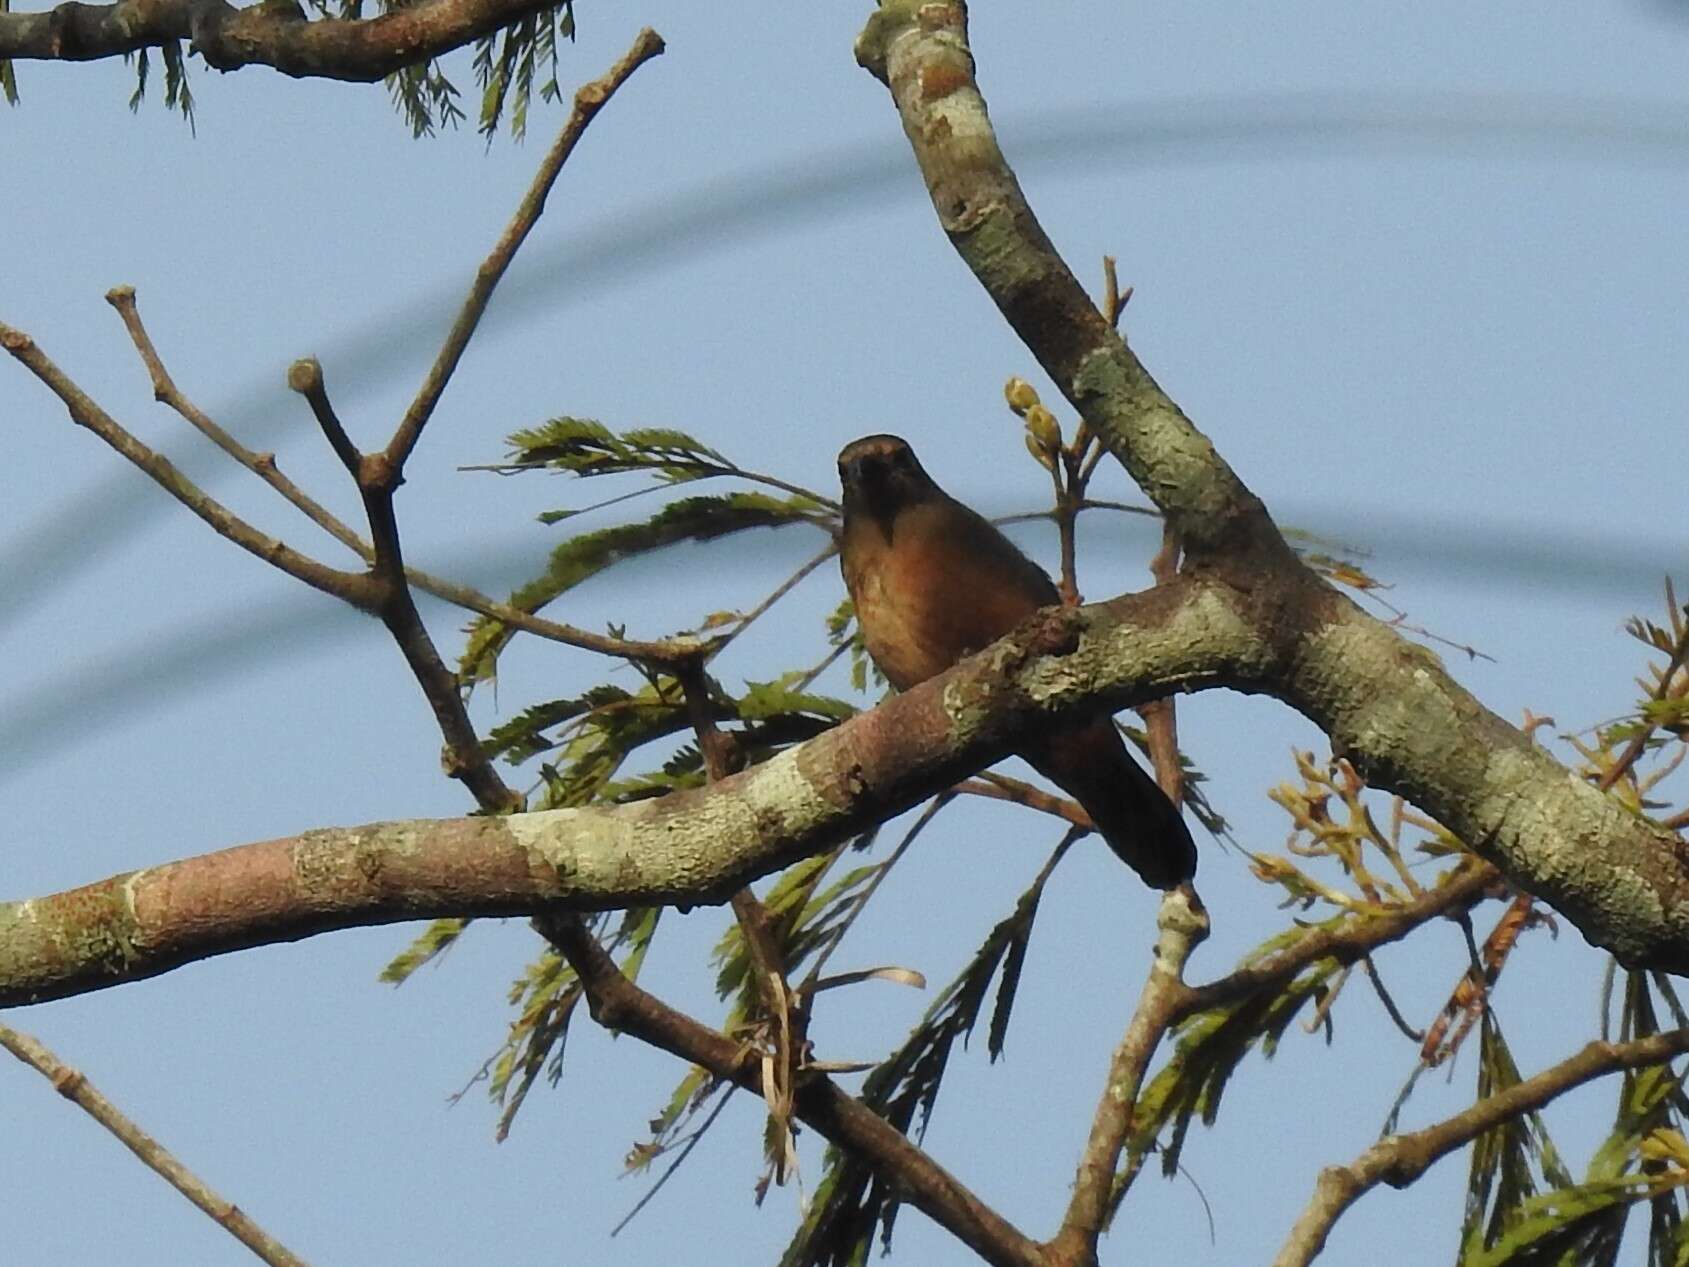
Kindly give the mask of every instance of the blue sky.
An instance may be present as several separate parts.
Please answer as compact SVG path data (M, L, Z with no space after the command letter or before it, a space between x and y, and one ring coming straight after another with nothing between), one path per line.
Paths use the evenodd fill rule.
M1496 658L1450 665L1491 708L1579 729L1628 708L1639 660L1620 622L1659 605L1659 576L1683 566L1684 383L1689 19L1679 5L1121 5L1077 1L1028 14L975 5L973 42L1000 137L1049 233L1088 281L1111 252L1136 292L1125 321L1138 354L1281 521L1357 543L1414 621ZM1003 379L1035 368L938 232L885 91L852 61L859 6L777 6L736 21L709 7L583 8L561 80L595 78L648 23L670 42L593 124L423 441L399 506L412 561L495 588L535 567L557 535L530 517L594 490L458 471L501 456L506 433L558 413L686 429L751 465L830 491L837 448L867 431L904 433L949 490L994 514L1038 507L1046 489L1000 399ZM264 487L196 444L151 395L104 291L127 282L181 387L350 519L357 499L282 373L295 356L317 354L352 434L371 447L389 433L563 112L536 108L526 146L459 133L413 143L380 88L293 82L257 69L220 77L194 64L197 137L153 100L131 117L121 65L19 66L23 105L0 118L10 249L0 256L0 318L27 331L110 410L267 528L335 560ZM754 1208L759 1116L744 1096L650 1209L614 1242L606 1235L643 1190L618 1165L682 1071L671 1059L581 1027L561 1090L538 1089L503 1146L479 1093L445 1104L501 1040L505 989L535 944L519 921L479 926L446 961L395 992L374 977L410 930L361 930L197 964L161 979L11 1014L309 1261L773 1262L796 1220L796 1192ZM124 869L320 825L465 812L425 706L381 630L222 543L81 430L17 366L0 364L0 416L9 425L0 542L0 784L8 825L0 888L8 898L64 889ZM927 1141L937 1156L1035 1235L1051 1230L1106 1060L1148 965L1154 902L1100 847L1080 847L1051 883L1005 1062L960 1061ZM1214 1210L1214 1242L1191 1184L1141 1180L1103 1259L1239 1263L1271 1256L1324 1165L1369 1143L1414 1060L1368 993L1341 1000L1334 1045L1294 1030L1275 1060L1247 1064L1214 1131L1196 1133L1183 1160ZM239 1262L244 1252L21 1066L0 1065L0 1236L23 1262ZM910 856L855 952L948 979L1035 872L1056 833L1028 815L970 804ZM815 545L795 531L670 555L581 588L557 615L652 635L760 596ZM1286 823L1262 795L1319 736L1278 704L1217 693L1181 703L1182 738L1245 844L1278 848ZM1571 929L1529 935L1495 1002L1527 1072L1567 1053L1592 1032L1601 961ZM1465 1163L1446 1161L1409 1193L1372 1193L1339 1225L1328 1260L1354 1262L1379 1235L1453 1250ZM1213 976L1286 920L1236 855L1205 843L1201 879L1217 928L1193 971ZM833 997L816 1034L830 1059L884 1054L926 1006L916 992L871 983ZM476 715L484 723L603 677L586 655L522 647ZM649 970L659 992L713 1016L705 954L726 914L706 908L670 922ZM1409 1017L1429 1019L1464 962L1452 925L1378 960ZM843 591L829 567L794 594L780 626L720 670L732 681L767 672L766 654L812 638ZM1080 582L1092 598L1143 585L1149 534L1103 521L1090 525ZM1612 1092L1594 1088L1551 1120L1576 1170L1604 1128ZM912 1212L900 1221L895 1262L962 1263L964 1252ZM1410 1123L1455 1109L1471 1095L1472 1056L1415 1094ZM458 617L430 608L435 635L449 648ZM1049 563L1054 541L1028 528L1017 539ZM1136 500L1117 469L1098 491Z

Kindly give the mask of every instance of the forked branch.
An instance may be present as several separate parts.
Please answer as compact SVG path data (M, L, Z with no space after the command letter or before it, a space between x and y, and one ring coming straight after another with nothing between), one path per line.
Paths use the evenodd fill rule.
M1592 1042L1570 1058L1477 1103L1462 1112L1424 1130L1382 1138L1348 1165L1328 1167L1320 1173L1315 1193L1273 1263L1273 1267L1305 1267L1320 1253L1336 1220L1360 1197L1382 1182L1399 1189L1414 1183L1432 1164L1500 1124L1541 1107L1575 1087L1611 1072L1661 1064L1689 1050L1689 1029L1678 1029L1623 1043Z

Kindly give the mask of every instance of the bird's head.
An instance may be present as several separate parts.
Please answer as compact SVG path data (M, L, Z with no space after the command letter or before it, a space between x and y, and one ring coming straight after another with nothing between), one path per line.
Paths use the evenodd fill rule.
M856 439L842 450L838 460L846 514L860 512L880 518L893 513L902 506L938 494L937 486L925 472L908 443L897 436L881 434Z

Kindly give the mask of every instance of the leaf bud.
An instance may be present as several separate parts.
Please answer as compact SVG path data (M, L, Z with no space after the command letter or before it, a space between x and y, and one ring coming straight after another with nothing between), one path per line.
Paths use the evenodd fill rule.
M1037 390L1026 380L1017 376L1008 379L1005 385L1004 393L1006 401L1014 412L1023 416L1032 408L1040 403Z
M1040 465L1053 472L1055 468L1053 456L1047 448L1028 431L1024 436L1024 441L1029 452Z
M1050 410L1041 404L1035 403L1025 411L1025 420L1027 431L1048 452L1052 454L1061 448L1062 436L1059 425Z

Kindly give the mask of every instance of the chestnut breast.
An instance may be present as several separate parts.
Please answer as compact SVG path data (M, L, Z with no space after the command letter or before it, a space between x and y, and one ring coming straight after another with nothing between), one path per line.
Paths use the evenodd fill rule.
M1057 603L1060 597L1050 579L988 521L944 494L900 507L894 515L851 517L841 550L842 569L870 655L893 685L904 690L939 673L1011 631L1037 609Z

